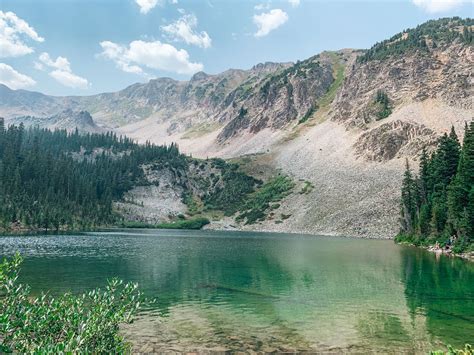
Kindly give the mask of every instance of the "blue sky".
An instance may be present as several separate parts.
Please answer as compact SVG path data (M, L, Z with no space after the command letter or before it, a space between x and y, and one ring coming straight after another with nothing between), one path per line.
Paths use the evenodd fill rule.
M16 89L22 88L54 95L84 95L119 90L135 82L143 82L155 77L166 76L178 79L187 79L196 71L203 70L208 73L217 73L230 68L249 68L258 62L273 61L278 62L304 59L325 50L334 50L344 48L368 48L377 41L385 39L406 28L413 27L429 19L451 16L473 17L473 0L388 0L384 1L326 0L267 0L263 1L209 0L0 0L0 81Z

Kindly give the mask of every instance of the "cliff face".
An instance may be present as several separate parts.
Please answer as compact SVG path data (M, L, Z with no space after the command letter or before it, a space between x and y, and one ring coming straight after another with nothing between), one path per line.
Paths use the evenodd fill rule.
M89 112L85 111L75 111L71 109L68 109L48 117L22 116L7 120L7 123L18 125L22 123L27 127L36 126L41 128L58 129L63 129L71 132L77 129L81 132L98 133L102 132L104 130L97 126Z
M392 111L410 103L422 102L428 99L438 100L449 106L472 111L473 105L472 68L474 64L474 52L472 46L458 42L432 48L427 51L416 51L403 56L395 56L382 60L374 60L364 63L354 63L347 76L336 98L334 105L334 119L342 122L350 127L367 128L368 124L378 120L374 106L378 90L387 94Z
M413 29L397 34L392 38L376 45L353 61L347 70L346 77L333 103L332 119L343 124L349 129L360 129L365 131L355 145L356 153L372 160L385 160L404 156L415 157L424 146L431 147L435 142L438 134L447 131L452 124L462 134L463 124L473 119L473 82L474 52L472 44L473 21L454 18L428 22Z

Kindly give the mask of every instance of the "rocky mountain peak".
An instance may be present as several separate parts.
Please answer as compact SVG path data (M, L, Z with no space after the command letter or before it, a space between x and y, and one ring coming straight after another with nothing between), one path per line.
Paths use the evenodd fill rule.
M206 79L210 76L209 75L202 71L195 73L192 77L190 81L192 82L201 81Z

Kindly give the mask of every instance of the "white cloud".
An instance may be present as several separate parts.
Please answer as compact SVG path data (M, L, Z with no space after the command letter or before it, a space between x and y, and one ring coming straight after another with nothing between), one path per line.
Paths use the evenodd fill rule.
M80 88L84 89L88 87L89 85L88 81L86 79L74 74L71 72L59 70L53 70L49 75L55 79L57 81L63 85L68 87L75 88Z
M35 85L36 83L32 78L26 75L22 74L18 72L10 66L4 63L0 63L0 83L6 85L12 89L19 89L29 87Z
M45 69L42 63L38 62L35 61L34 64L34 68L37 70L44 71Z
M139 66L131 64L131 60L127 57L127 53L128 49L122 46L112 42L108 41L104 41L100 43L103 50L101 55L106 58L112 60L116 63L117 67L126 72L131 73L140 74L144 74L143 70Z
M288 1L292 7L298 7L300 4L300 0L288 0Z
M181 40L188 44L192 44L203 48L207 48L211 47L211 39L207 32L203 31L199 33L194 30L198 22L195 15L189 14L191 15L185 15L183 16L175 22L165 26L161 26L162 31L166 33L170 38L172 40L177 41Z
M50 58L49 54L44 52L39 57L40 63L35 64L35 68L42 70L44 70L44 65L53 69L49 74L53 78L60 83L65 86L73 88L79 88L86 89L89 85L88 80L73 73L71 69L70 64L67 58L59 56L54 61Z
M258 31L254 34L256 38L257 37L262 37L268 35L272 31L279 27L288 21L288 17L287 13L280 9L273 9L268 12L253 16L253 22L257 25Z
M447 11L455 8L459 6L467 0L411 0L417 6L430 13L434 13Z
M135 0L136 4L140 7L140 11L141 13L146 14L158 4L158 0Z
M266 10L270 8L270 3L261 3L256 5L255 4L254 9L258 11L265 10Z
M148 42L140 40L135 40L130 43L128 47L108 41L104 41L100 43L103 50L102 56L115 62L118 68L126 72L146 75L141 67L144 66L149 68L182 74L191 74L203 70L203 64L190 62L189 55L187 51L183 49L179 50L170 44L161 43L160 41Z
M27 39L30 39L37 42L43 42L44 38L40 37L34 29L25 21L12 12L6 12L0 11L0 57L16 57L32 53L35 50L23 42Z

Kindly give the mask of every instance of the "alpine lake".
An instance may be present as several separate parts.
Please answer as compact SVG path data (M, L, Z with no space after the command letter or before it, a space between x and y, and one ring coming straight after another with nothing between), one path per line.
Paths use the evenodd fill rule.
M29 284L34 294L45 292L55 295L67 292L80 293L105 285L107 280L114 277L137 283L145 296L156 300L143 310L132 324L123 326L122 332L138 352L220 352L229 351L260 352L409 353L426 353L430 350L445 349L447 344L460 348L466 343L474 344L474 264L459 258L437 256L422 249L397 245L392 240L378 240L268 233L134 229L116 230L60 235L0 236L0 258L20 252L25 259L21 272L20 282Z

